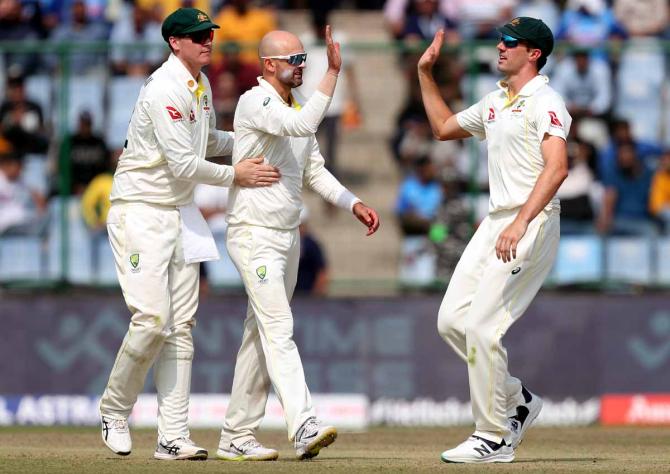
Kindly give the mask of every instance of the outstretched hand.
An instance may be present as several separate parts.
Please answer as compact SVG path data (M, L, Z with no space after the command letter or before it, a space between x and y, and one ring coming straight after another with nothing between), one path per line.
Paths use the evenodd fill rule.
M234 165L235 173L235 184L244 187L264 187L269 186L279 181L281 175L276 167L269 165L263 164L264 157L254 157L256 158L245 159Z
M326 25L325 38L327 48L328 68L328 72L338 75L342 65L342 61L340 51L340 44L333 41L332 34L332 30L330 25Z
M436 33L432 42L422 55L418 62L418 69L422 72L430 72L435 63L440 55L440 51L444 42L444 29L439 29Z
M380 225L379 218L375 210L366 206L361 202L359 202L354 205L353 209L353 213L357 218L361 222L368 228L367 236L374 234L378 229Z

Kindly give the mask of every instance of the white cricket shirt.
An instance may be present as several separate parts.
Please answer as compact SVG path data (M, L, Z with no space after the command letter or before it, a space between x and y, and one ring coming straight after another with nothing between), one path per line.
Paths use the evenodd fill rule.
M234 118L235 140L232 163L237 163L243 159L264 155L265 162L278 168L281 174L281 180L272 186L261 188L241 188L234 185L230 191L228 224L245 224L287 230L296 228L299 224L299 215L302 208L302 187L304 182L329 202L350 210L358 200L327 170L314 135L332 99L317 90L302 107L302 98L293 95L294 102L293 107L286 103L272 85L260 77L259 84L240 97Z
M572 120L561 97L548 84L548 77L539 74L526 84L515 98L508 99L508 89L503 80L498 82L499 89L488 94L480 101L467 109L457 114L458 123L462 128L481 140L487 139L489 184L490 189L489 212L513 209L524 205L544 168L544 163L541 152L541 143L546 133L566 139ZM546 208L559 208L559 201L555 196Z
M215 113L212 104L212 93L207 77L201 72L197 82L180 60L171 54L166 62L149 77L140 91L129 126L126 144L120 157L114 177L111 200L135 201L174 206L186 205L193 201L193 191L196 184L201 183L224 186L232 185L234 178L234 169L230 166L220 165L206 161L204 157L230 155L233 148L233 134L216 130Z

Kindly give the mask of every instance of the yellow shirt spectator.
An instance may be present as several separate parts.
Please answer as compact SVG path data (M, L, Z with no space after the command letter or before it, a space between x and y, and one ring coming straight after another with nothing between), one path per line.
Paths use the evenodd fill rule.
M137 5L146 10L153 12L160 11L158 21L162 21L169 14L181 7L193 7L208 13L210 12L211 5L209 0L196 0L192 1L176 0L137 0Z
M670 156L668 156L663 158L658 170L655 174L652 183L650 191L649 209L653 216L659 216L661 212L670 210ZM663 167L663 160L667 161L666 165Z
M213 22L221 27L215 31L214 49L218 50L224 42L234 41L241 45L241 60L246 63L259 63L257 45L265 34L277 28L276 20L273 13L265 9L249 7L245 10L240 10L231 5L223 8ZM220 60L221 54L217 53L214 57L216 61Z
M81 209L84 220L90 229L98 229L105 226L107 217L111 204L110 199L110 195L112 188L113 178L112 174L105 173L96 176L89 184L86 188L82 196L81 203Z

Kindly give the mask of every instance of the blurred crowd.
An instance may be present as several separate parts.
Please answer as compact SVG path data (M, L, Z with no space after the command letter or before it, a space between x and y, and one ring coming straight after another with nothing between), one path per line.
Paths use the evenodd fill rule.
M395 60L405 79L407 93L396 119L389 146L402 176L394 209L403 235L428 237L438 256L439 277L447 278L479 220L486 214L488 190L486 148L472 139L454 143L434 140L422 105L415 66L425 44L439 28L445 28L448 45L434 72L445 98L454 110L461 110L496 87L496 27L516 16L541 17L553 30L560 45L541 72L551 77L550 85L562 94L574 119L568 144L571 173L561 188L562 233L654 236L670 230L670 113L665 42L670 36L667 0L375 0L361 1L141 0L0 0L0 41L48 40L47 46L99 41L68 56L55 49L27 53L14 46L0 50L0 181L0 235L46 233L49 198L57 195L81 198L82 218L92 232L103 232L112 172L125 139L125 131L137 93L146 77L165 59L168 51L160 35L161 20L178 6L194 6L209 12L222 29L216 30L217 51L207 72L212 86L219 128L230 130L238 96L255 84L259 71L255 45L266 32L278 28L278 10L307 7L311 15L311 30L302 38L311 61L300 92L308 97L315 88L320 72L318 61L324 60L323 31L333 8L377 8L384 17L389 40L396 44ZM336 30L336 39L343 44L344 71L330 110L319 130L318 140L330 171L339 176L337 150L341 129L360 125L360 87L347 37ZM205 189L195 195L215 227L225 212L226 197ZM65 90L52 78L69 75L69 110L63 115L58 106Z

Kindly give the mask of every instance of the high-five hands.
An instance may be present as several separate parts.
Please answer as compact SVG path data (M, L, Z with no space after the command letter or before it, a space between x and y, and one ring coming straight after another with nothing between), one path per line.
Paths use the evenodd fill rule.
M366 236L369 236L375 233L378 229L380 225L379 218L375 210L371 208L366 206L363 203L359 202L354 205L353 209L353 213L359 221L365 225L368 229Z
M420 72L429 73L440 55L440 51L444 42L444 30L440 28L436 33L432 42L420 58L417 65Z
M328 72L338 76L342 65L342 61L340 51L340 45L338 42L334 42L332 36L332 30L330 25L326 25L325 38L327 48L328 68Z

